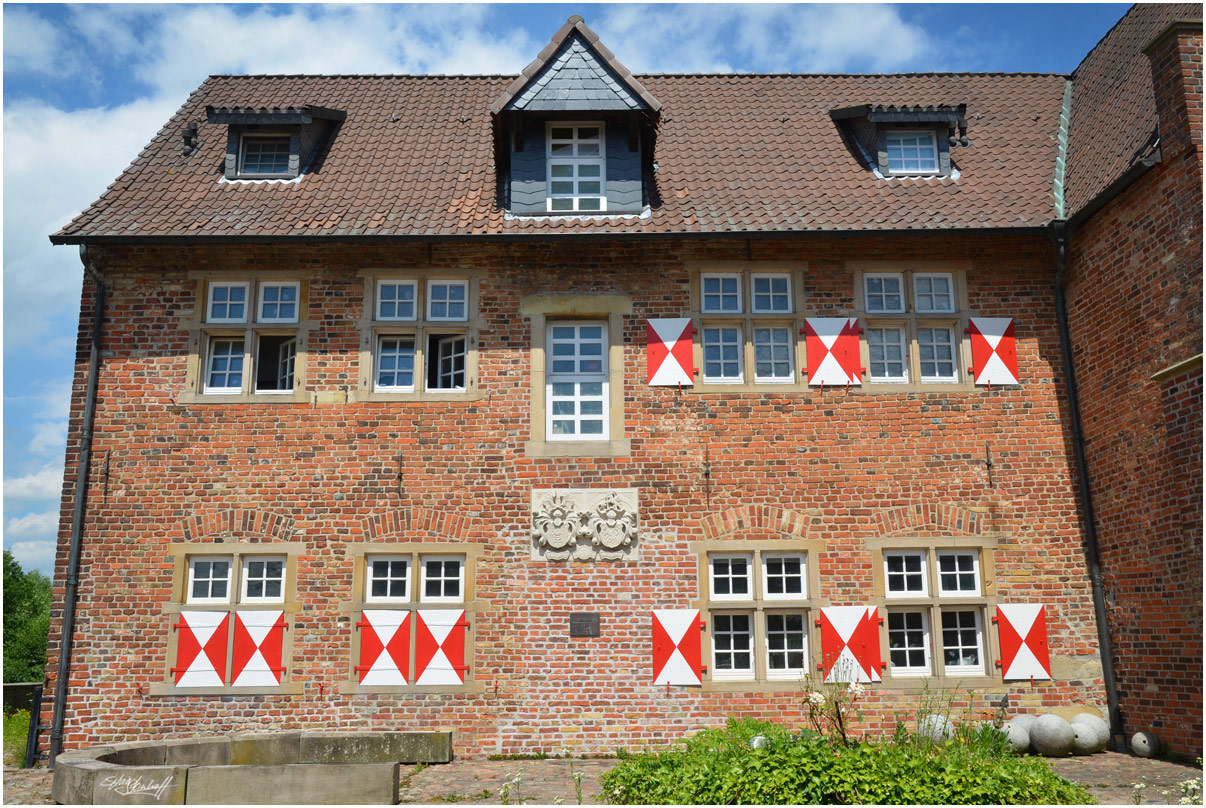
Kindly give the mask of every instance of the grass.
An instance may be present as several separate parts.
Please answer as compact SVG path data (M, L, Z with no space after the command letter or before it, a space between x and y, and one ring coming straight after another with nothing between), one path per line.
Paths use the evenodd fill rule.
M26 710L19 710L13 713L6 713L3 718L3 761L5 766L19 766L23 768L30 722L30 712Z

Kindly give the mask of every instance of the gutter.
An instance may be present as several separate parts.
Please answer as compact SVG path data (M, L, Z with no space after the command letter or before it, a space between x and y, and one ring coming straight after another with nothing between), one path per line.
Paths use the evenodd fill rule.
M105 277L89 259L87 244L80 244L80 258L86 273L98 287L94 310L82 434L74 490L72 519L60 645L50 738L49 767L53 771L56 757L61 752L75 617L79 583L79 571L88 480L90 467L96 395L99 371L102 326L106 294Z

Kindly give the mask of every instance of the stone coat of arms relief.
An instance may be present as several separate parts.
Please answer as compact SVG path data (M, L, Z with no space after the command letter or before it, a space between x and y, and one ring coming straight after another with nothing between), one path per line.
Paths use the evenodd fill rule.
M532 489L532 559L551 561L620 561L639 559L638 538L638 495L636 489Z

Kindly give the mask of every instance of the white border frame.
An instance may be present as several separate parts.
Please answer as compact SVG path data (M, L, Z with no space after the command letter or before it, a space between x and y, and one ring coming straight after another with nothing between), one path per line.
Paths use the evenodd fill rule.
M937 578L937 592L939 597L977 597L983 594L979 555L976 549L936 549L935 554L935 574ZM975 591L958 590L948 590L942 587L942 577L941 560L942 556L971 556L973 561L973 570L975 586ZM956 574L966 574L957 572Z
M886 610L886 632L888 643L885 649L886 660L891 679L908 677L919 678L933 676L933 635L930 623L929 607L920 606L915 608L902 608ZM891 615L904 613L920 614L922 618L923 648L925 663L923 667L902 666L898 667L894 666L891 660Z
M741 611L731 612L723 611L709 613L709 618L712 623L712 629L709 633L711 648L711 680L716 681L754 681L757 664L757 611ZM749 622L749 642L748 651L751 666L747 669L737 669L719 670L716 664L716 618L722 616L734 617L739 616L746 616ZM726 653L732 654L739 653L735 649L729 649Z
M427 279L424 309L427 322L469 322L469 285L467 280L459 279ZM431 312L431 306L433 302L431 292L432 288L437 285L450 287L457 286L463 289L464 293L463 303L465 315L459 318L449 317L434 317Z
M912 290L914 311L919 314L957 314L956 291L954 272L912 272ZM951 308L945 309L922 309L918 302L917 281L924 278L929 279L944 278L948 281L950 302Z
M886 599L917 598L930 598L930 589L928 569L928 550L907 550L885 549L883 553L884 594ZM893 592L890 588L890 577L895 573L890 573L888 567L888 558L898 556L909 556L921 558L922 591L918 592L907 591L903 592ZM916 574L911 572L901 573L907 575Z
M233 602L234 576L233 556L219 556L199 555L188 557L188 564L185 596L183 601L184 605L200 605L229 604ZM198 561L204 561L211 562L224 560L227 564L227 594L225 598L193 598L194 570L194 564Z
M749 277L749 291L750 313L756 315L771 315L790 316L794 315L793 275L789 273L750 272ZM764 310L756 308L756 298L754 283L756 279L785 279L787 283L787 294L788 308L784 310Z
M943 634L944 628L940 623L936 630L940 635L937 645L942 651L941 661L945 676L949 677L962 675L969 676L985 675L986 669L986 656L984 627L984 620L981 607L965 605L954 605L940 609L940 621L942 613L969 612L973 614L975 623L975 628L980 664L976 666L950 665L945 664L945 639Z
M908 307L908 290L905 283L904 272L864 272L862 276L863 291L863 298L862 302L868 319L883 314L906 314ZM870 296L867 286L868 279L885 279L887 278L897 279L899 283L901 303L901 308L895 309L872 310L869 305Z
M700 314L705 315L716 315L720 316L733 315L741 315L745 313L744 301L743 278L741 272L731 273L700 273L699 280L699 296ZM706 279L736 279L737 299L737 310L711 310L706 307L706 300L705 283Z
M364 559L364 603L411 603L413 590L414 566L411 554L365 554ZM372 564L376 561L396 562L401 561L406 563L405 591L403 597L381 596L374 596L371 591L374 578L372 574ZM462 580L464 576L464 567L462 563Z
M245 281L239 282L212 281L207 284L207 288L204 323L209 324L244 324L248 323L253 304L250 282ZM238 319L230 318L212 318L212 308L214 303L213 295L216 288L241 288L245 291L244 306L244 317Z
M941 153L939 148L935 131L931 129L903 128L890 128L885 130L884 150L886 154L889 149L888 139L894 135L901 136L928 135L934 151L934 158L935 168L931 171L925 171L893 170L891 166L891 158L888 156L887 175L893 177L926 177L939 176L941 172Z
M807 552L764 552L760 553L760 560L762 584L762 600L804 600L808 598L808 563ZM780 594L771 594L768 585L767 561L772 559L799 559L801 566L801 593L797 594L788 593Z
M375 278L374 289L374 306L372 320L376 322L417 322L421 304L419 284L416 279L404 278L383 278ZM412 317L381 317L381 285L393 285L402 286L409 285L414 291L413 303L414 313Z
M284 603L286 599L288 572L288 558L284 555L273 555L241 554L240 559L240 591L239 604L273 604ZM281 585L281 593L279 597L273 597L263 596L254 598L247 595L248 573L248 565L253 562L262 562L269 563L273 561L279 561L282 566L280 581ZM271 579L265 577L266 581Z
M791 680L798 681L808 674L810 662L809 649L809 623L810 615L807 609L772 611L763 613L763 629L764 663L767 680L779 681L784 680ZM799 615L802 619L803 647L803 668L772 669L770 665L770 655L772 651L769 641L770 633L769 626L767 622L771 616L784 616ZM785 650L781 653L790 654L791 650Z
M465 580L466 556L462 554L445 555L441 554L419 554L420 576L420 589L418 593L418 603L465 603ZM426 566L428 561L437 561L442 562L455 561L459 563L458 576L460 595L456 597L433 597L426 595L427 571ZM440 580L451 580L445 577Z
M261 281L258 285L256 307L256 322L264 324L295 324L300 321L301 307L301 284L297 281ZM264 298L264 289L268 287L285 288L293 288L296 292L294 301L295 315L292 319L280 318L267 318L263 316Z
M755 576L753 566L753 553L721 553L711 553L707 554L708 578L708 600L713 602L720 601L755 601ZM748 592L744 594L717 594L715 590L715 574L713 561L722 559L728 560L741 559L746 561ZM729 579L733 579L730 574Z

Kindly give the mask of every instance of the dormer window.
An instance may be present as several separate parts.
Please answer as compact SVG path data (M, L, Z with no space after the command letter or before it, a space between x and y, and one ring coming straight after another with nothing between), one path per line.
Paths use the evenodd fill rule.
M340 122L347 118L344 111L312 106L248 108L208 106L206 110L208 123L227 125L227 144L224 174L225 180L263 181L295 179L304 174L320 161Z
M914 175L937 174L939 170L938 148L935 133L931 130L892 130L885 132L885 141L888 173L895 175Z
M240 177L287 177L292 176L289 172L291 138L287 135L262 135L242 134L238 170Z
M548 127L548 210L556 212L587 211L602 211L607 209L607 200L604 190L605 161L603 154L603 127L601 123L579 124L552 123Z
M958 178L959 172L950 151L958 146L969 147L965 105L955 106L898 106L864 105L832 110L829 114L842 132L854 156L879 179L946 177Z

